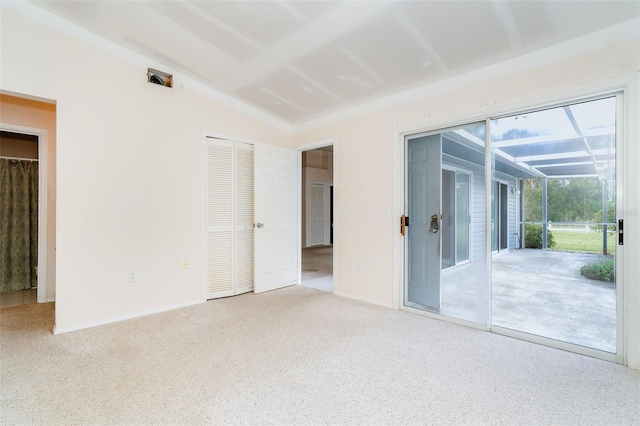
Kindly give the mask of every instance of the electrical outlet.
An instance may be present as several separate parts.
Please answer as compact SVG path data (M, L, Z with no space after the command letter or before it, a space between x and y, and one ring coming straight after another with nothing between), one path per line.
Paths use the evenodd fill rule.
M132 271L128 273L128 282L132 283L137 281L137 274L134 272Z
M359 271L361 270L361 263L362 262L358 261L356 263L356 270Z
M190 264L188 259L184 259L182 263L182 267L184 270L188 270L190 268Z

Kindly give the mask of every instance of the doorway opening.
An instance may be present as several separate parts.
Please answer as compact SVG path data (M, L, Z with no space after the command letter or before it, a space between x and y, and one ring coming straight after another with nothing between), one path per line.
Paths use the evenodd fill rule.
M333 292L333 191L333 145L302 151L301 172L302 176L301 191L301 233L302 237L301 252L301 284L305 286L328 292Z
M23 304L37 303L38 271L38 180L39 176L38 163L38 136L0 130L0 307L5 307Z

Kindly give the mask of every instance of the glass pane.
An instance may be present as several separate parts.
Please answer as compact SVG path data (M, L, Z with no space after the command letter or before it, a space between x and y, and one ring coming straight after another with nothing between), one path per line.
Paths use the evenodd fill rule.
M491 124L491 147L496 159L492 172L494 178L507 183L506 187L494 187L492 199L498 191L505 204L498 200L491 213L501 210L498 235L508 234L506 241L499 236L500 246L507 248L492 257L492 324L498 326L609 352L616 353L616 292L615 271L616 183L615 98L607 98L552 109L493 120ZM524 217L524 228L517 222L517 217ZM512 242L511 233L518 237Z
M455 262L451 267L442 271L441 282L441 314L478 323L485 323L486 263L486 239L485 162L484 147L485 123L480 123L460 128L448 130L442 133L443 142L442 163L448 170L455 171L451 189L442 188L443 200L445 191L450 191L449 197L453 202L453 208L449 208L449 217L443 214L442 221L451 223L449 234L445 233L444 226L441 238L453 241Z
M456 229L454 219L456 210L455 185L455 172L448 170L442 170L442 222L441 226L442 240L442 270L456 265Z
M470 220L469 203L469 181L470 179L468 174L456 173L456 199L455 224L456 246L456 262L459 263L469 260L469 224Z

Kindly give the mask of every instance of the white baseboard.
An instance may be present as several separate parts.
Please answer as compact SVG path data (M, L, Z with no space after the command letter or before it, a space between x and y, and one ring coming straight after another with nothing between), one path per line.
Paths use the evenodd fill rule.
M44 303L55 302L56 299L54 295L53 297L50 297L46 298L46 302Z
M196 300L174 305L165 306L132 314L115 317L109 319L91 322L75 326L61 328L56 326L53 329L53 334L60 334L85 329L108 324L122 321L146 316L159 313L181 308L206 302L202 300Z
M378 300L367 298L360 296L352 294L334 290L334 294L338 296L347 298L368 303L387 308L395 309L393 304L385 303Z

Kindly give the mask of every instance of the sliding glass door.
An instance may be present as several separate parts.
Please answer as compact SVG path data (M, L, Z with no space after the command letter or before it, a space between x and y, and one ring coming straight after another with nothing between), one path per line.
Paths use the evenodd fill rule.
M485 213L483 199L485 188L484 142L485 122L462 127L407 137L405 141L406 163L405 189L406 213L409 218L406 239L406 261L405 306L479 323L485 323L486 256L485 251Z
M513 250L506 240L509 249L506 255L492 258L492 325L612 353L616 352L617 293L616 284L616 189L616 96L491 120L492 147L497 160L492 171L493 178L504 178L508 157L522 170L513 186L513 195L503 183L493 182L492 201L492 234L492 250L505 249L504 231L508 232L511 213L515 216L515 203L523 203L525 218L524 235L518 235L523 242L523 249Z
M616 240L619 182L616 165L617 95L489 120L490 135L484 122L405 137L405 214L409 216L405 246L405 306L488 326L492 330L532 335L610 353L617 353L620 330L617 314L620 298L616 283L618 264ZM491 259L491 269L487 271L487 259ZM484 165L492 165L487 173Z

